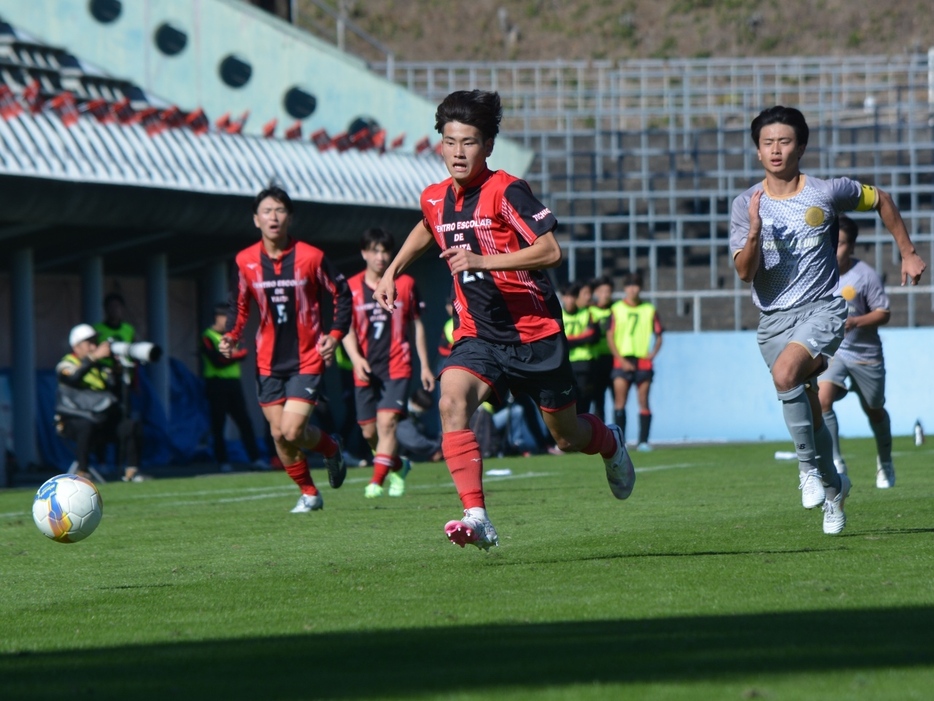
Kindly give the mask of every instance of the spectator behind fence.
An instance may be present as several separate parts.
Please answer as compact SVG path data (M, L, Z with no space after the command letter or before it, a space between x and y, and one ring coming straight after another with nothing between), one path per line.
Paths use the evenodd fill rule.
M141 424L129 416L120 398L122 380L119 375L125 370L120 363L108 365L102 362L111 358L111 350L109 341L97 342L97 332L89 324L79 324L72 329L69 335L70 352L56 365L57 391L55 420L57 433L64 438L75 441L75 462L72 471L87 477L92 476L89 462L91 451L109 442L118 443L118 465L126 464L123 480L137 482L145 479L138 469L141 452L142 430ZM99 482L101 477L95 472L95 477Z

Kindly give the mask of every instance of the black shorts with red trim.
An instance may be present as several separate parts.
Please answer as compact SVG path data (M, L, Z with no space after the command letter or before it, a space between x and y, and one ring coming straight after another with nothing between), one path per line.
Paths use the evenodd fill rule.
M263 375L256 375L257 396L260 406L283 404L288 400L300 401L314 405L318 403L322 378L321 374L296 374L287 376Z
M409 391L409 378L383 380L377 377L372 377L369 385L355 387L355 395L357 422L361 424L374 422L378 411L391 411L397 413L402 417L406 416Z
M611 377L614 380L618 378L626 381L630 385L634 384L638 386L646 382L651 382L654 377L654 373L653 364L651 360L644 358L638 358L634 356L628 356L626 359L637 368L634 370L626 370L620 367L615 362Z
M531 396L544 411L555 412L576 404L577 391L569 360L567 339L562 332L544 339L524 344L509 344L495 343L477 338L464 338L455 343L441 373L453 369L463 369L473 374L490 386L500 403L507 398L507 390L526 393Z

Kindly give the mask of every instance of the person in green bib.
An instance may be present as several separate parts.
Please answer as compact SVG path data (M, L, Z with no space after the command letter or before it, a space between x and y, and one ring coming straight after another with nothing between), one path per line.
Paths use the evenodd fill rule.
M217 304L214 311L215 316L213 325L202 331L200 351L206 396L209 405L210 421L215 460L219 463L221 472L232 472L233 468L229 460L224 432L227 415L231 417L238 429L242 443L253 466L265 470L271 468L260 459L253 426L247 411L241 380L241 364L248 354L247 349L239 348L232 351L227 358L219 351L219 344L225 332L229 308L228 304Z
M592 295L592 303L588 308L592 322L597 330L597 339L591 348L592 358L591 366L592 374L591 380L593 400L595 404L595 413L599 416L604 416L606 392L612 389L613 356L609 348L608 337L612 314L614 283L610 276L602 276L591 281Z
M121 293L113 292L106 295L103 302L104 314L104 320L93 324L99 338L102 342L114 340L129 343L135 342L135 327L125 320L125 302ZM103 358L104 365L113 365L113 358Z
M654 305L641 299L643 280L639 272L630 272L624 278L624 298L612 304L610 327L607 337L609 347L614 359L613 377L615 422L625 431L626 420L625 407L630 388L636 384L639 407L640 424L637 450L644 451L652 450L648 440L652 415L649 404L649 390L654 377L653 361L662 347L663 328Z
M568 354L574 379L578 389L577 408L578 414L589 412L593 397L592 386L592 371L593 345L597 339L597 330L591 319L589 306L578 306L585 286L580 283L571 283L562 290L562 319L569 349Z

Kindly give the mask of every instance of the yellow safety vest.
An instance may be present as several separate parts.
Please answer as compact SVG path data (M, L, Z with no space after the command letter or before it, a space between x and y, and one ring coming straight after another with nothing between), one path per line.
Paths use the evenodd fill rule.
M654 323L656 315L656 309L651 303L643 302L636 306L631 306L621 299L612 305L614 334L613 338L619 355L623 357L644 358L648 356L654 330Z
M591 317L588 309L583 309L574 313L570 313L562 309L563 322L566 336L569 338L582 335L591 324ZM569 360L572 362L579 362L591 360L593 357L593 345L582 345L570 349L569 354Z
M103 391L108 389L108 385L101 368L95 365L81 378L84 385L91 389L98 391ZM67 354L59 363L67 363L76 367L81 367L82 361L73 354Z

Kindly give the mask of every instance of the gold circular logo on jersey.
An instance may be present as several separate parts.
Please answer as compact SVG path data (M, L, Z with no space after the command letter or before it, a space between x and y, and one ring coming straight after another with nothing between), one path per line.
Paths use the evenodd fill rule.
M804 217L807 224L812 227L816 227L822 224L826 218L824 212L820 207L812 206L807 209Z
M841 295L845 300L849 301L853 300L856 296L856 289L850 285L845 285L841 290Z

